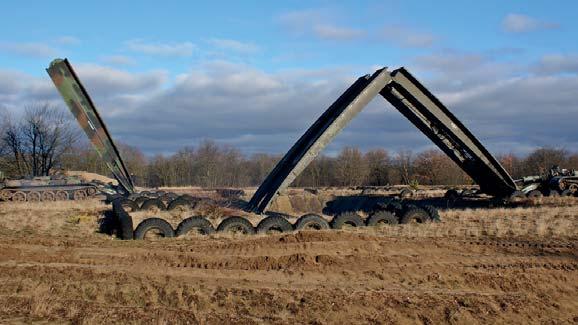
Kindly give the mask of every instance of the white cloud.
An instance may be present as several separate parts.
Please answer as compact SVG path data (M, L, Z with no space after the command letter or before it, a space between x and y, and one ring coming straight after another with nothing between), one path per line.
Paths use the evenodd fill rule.
M16 43L4 42L0 42L0 52L1 52L32 57L51 57L55 56L58 52L58 50L44 43L34 42Z
M257 53L260 49L256 44L234 40L228 39L224 39L214 38L209 40L208 39L208 43L218 48L237 52L246 54Z
M534 31L538 30L551 29L556 29L560 27L559 24L540 20L526 15L520 14L511 13L506 16L502 22L502 26L505 31L511 33L522 33Z
M312 35L323 40L350 40L359 39L365 36L366 32L360 29L338 25L334 22L336 19L334 14L325 10L303 10L287 12L278 17L278 21L291 33L302 36L307 35Z
M565 55L561 54L552 54L543 56L534 66L532 70L540 74L547 74L570 73L578 73L578 55L574 54L569 54Z
M190 42L174 43L147 43L142 40L137 39L135 40L130 40L125 43L128 50L141 53L150 55L169 56L178 56L182 57L191 56L196 48L194 44Z
M64 45L75 45L80 43L81 41L77 37L71 36L60 36L62 37L58 37L55 41L57 44Z
M387 25L382 31L380 36L386 40L393 42L395 45L403 47L420 48L427 48L433 46L435 41L439 38L430 32L414 30L408 27L397 25Z
M364 36L365 32L362 30L352 28L342 27L325 24L315 25L314 24L313 29L315 35L322 39L333 40L351 40L360 38Z
M186 145L194 145L207 138L237 146L245 153L266 152L280 154L286 151L292 144L351 83L360 74L372 71L369 67L357 74L346 68L317 70L291 70L276 72L266 72L252 66L235 64L223 60L203 64L174 78L168 78L166 72L156 71L134 73L92 64L75 65L77 72L103 116L116 140L138 147L147 153L172 152ZM577 99L578 75L534 75L527 73L531 67L501 63L484 54L449 51L416 58L408 68L418 79L450 108L493 153L515 152L524 153L538 146L554 144L571 148L578 146L578 134L572 131L578 115L575 105ZM394 151L404 148L419 150L433 145L400 114L388 106L383 98L375 98L365 111L361 112L327 150L332 153L342 146L358 146L363 150L379 147ZM48 78L38 78L12 71L0 70L0 100L9 110L15 110L29 102L48 102L52 104L64 105Z
M122 66L131 66L136 64L136 60L132 58L127 56L121 55L109 55L111 56L107 56L101 57L101 61L105 63Z

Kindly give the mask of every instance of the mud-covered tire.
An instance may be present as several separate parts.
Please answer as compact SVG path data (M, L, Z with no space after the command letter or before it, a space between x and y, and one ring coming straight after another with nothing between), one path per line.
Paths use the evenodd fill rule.
M12 195L11 191L7 190L0 190L0 200L5 201L9 201L11 199Z
M353 212L346 212L335 216L331 222L331 228L334 229L342 229L344 225L347 225L355 227L360 227L365 226L365 224L362 219L359 215Z
M394 225L399 223L399 221L397 217L392 213L388 211L379 211L374 213L367 219L366 224L369 227L381 225Z
M137 197L133 200L138 207L140 209L143 203L147 200L149 199L146 197L140 196L138 197Z
M460 197L460 193L458 193L458 191L454 189L451 189L445 192L444 197L445 199L454 201L458 199Z
M85 200L87 197L87 195L85 191L83 190L75 190L73 193L73 199L78 201L81 200Z
M193 202L189 200L181 198L178 198L171 201L170 202L167 207L167 210L172 211L177 209L181 209L185 208L189 210L193 210L195 207L195 202Z
M200 216L194 216L188 218L181 221L176 230L175 235L177 237L183 236L193 229L198 229L199 232L205 235L209 235L215 232L213 225L205 218Z
M265 234L273 230L277 230L282 233L289 232L293 231L293 225L287 221L284 217L278 216L270 216L260 221L256 228L257 233L261 234Z
M402 190L401 191L399 194L399 198L403 199L412 197L414 193L411 189L406 188Z
M56 194L56 200L59 201L65 201L69 200L69 194L65 191L57 191Z
M407 209L406 210L403 214L400 219L400 223L402 224L417 223L426 223L430 221L431 221L429 216L428 214L424 209L416 207L412 207Z
M124 198L119 198L115 200L117 202L123 207L124 211L129 212L139 211L139 206L132 200L122 197Z
M93 196L97 194L97 189L94 187L88 187L86 190L86 192L89 197Z
M543 193L538 190L533 190L529 192L528 191L527 197L531 199L539 199L543 197Z
M300 230L321 230L330 229L330 225L325 219L318 215L314 214L307 214L300 217L295 224L295 230L299 231Z
M518 203L523 202L526 198L526 196L523 192L519 191L514 191L509 197L508 199L509 203Z
M200 199L188 194L183 194L176 198L175 200L186 200L193 203L197 203L199 200Z
M40 202L41 200L41 193L37 191L32 191L27 194L27 201L30 202Z
M141 211L154 211L155 208L161 211L167 210L165 205L160 199L156 198L152 198L145 200L140 208Z
M233 216L225 219L221 222L217 228L217 231L226 233L233 232L241 232L248 235L255 234L255 229L251 223L246 219L241 217Z
M573 196L572 190L571 192L569 189L565 189L567 190L563 190L560 194L560 196L565 197L569 197Z
M176 199L177 197L178 199L178 195L172 192L168 192L161 196L159 196L160 199L164 201L171 201Z
M51 202L56 200L56 195L54 192L50 191L43 191L41 195L41 200L44 202Z
M25 202L27 199L26 193L25 193L21 191L17 191L12 194L11 200L14 202Z
M557 190L553 189L549 189L551 190L546 190L546 196L551 197L559 197L560 195L560 194Z
M386 205L385 210L390 212L393 214L399 215L403 210L403 205L400 203L402 202L394 201L392 202L390 202Z
M441 222L441 218L439 214L439 210L435 207L431 205L426 205L421 208L426 211L429 216L430 220L437 223L437 222Z
M175 233L172 227L166 220L159 218L149 218L142 221L136 228L134 232L134 239L141 240L145 238L147 232L151 230L157 230L160 236L166 238L174 237Z

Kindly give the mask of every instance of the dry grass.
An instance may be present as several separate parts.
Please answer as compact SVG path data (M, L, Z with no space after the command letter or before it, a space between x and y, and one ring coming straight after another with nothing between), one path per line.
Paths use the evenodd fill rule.
M22 203L0 203L0 229L32 235L37 234L45 234L57 236L64 235L77 237L90 236L94 234L98 227L98 220L109 207L97 199L91 199L82 201L60 201L47 203L43 202L34 203L30 202Z
M575 323L578 319L578 267L575 247L578 243L578 202L569 199L541 201L542 205L509 209L478 209L441 211L442 223L333 231L310 231L288 234L248 236L215 235L153 241L117 241L108 236L95 233L97 220L108 207L96 200L60 202L52 204L0 203L0 323L63 323L86 324L116 323L155 324L335 324L414 323L425 324L450 323ZM175 225L195 212L173 213L163 212L158 214ZM134 224L151 214L133 212ZM250 215L251 220L255 225L260 218Z

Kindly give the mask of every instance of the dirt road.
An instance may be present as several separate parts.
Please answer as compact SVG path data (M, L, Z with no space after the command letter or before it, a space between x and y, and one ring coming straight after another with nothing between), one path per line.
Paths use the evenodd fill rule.
M290 324L443 323L578 323L578 207L519 209L507 212L480 210L441 213L445 220L442 224L402 226L384 229L307 232L262 236L226 237L219 235L147 242L114 240L105 235L94 233L97 218L105 207L96 202L64 204L51 209L31 204L0 205L0 322L23 323L40 320L65 321L76 323L113 323Z

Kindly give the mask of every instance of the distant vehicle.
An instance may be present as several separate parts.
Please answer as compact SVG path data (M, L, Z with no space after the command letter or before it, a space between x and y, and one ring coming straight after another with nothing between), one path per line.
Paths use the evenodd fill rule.
M74 200L82 200L94 196L100 192L99 188L105 185L99 182L84 182L79 176L66 176L62 175L35 177L28 179L5 179L0 174L0 200L4 201L25 202L55 201Z

